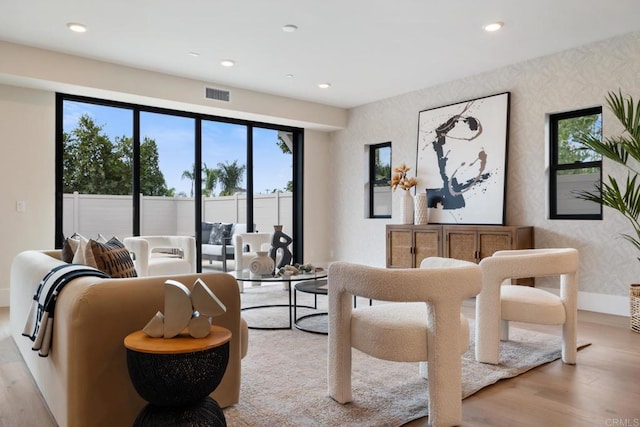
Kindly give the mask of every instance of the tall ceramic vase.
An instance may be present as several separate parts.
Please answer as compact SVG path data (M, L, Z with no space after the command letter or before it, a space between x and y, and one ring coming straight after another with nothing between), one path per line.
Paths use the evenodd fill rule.
M414 210L414 203L413 198L409 190L403 190L400 199L400 224L413 224Z
M414 224L418 225L427 224L429 216L428 214L427 199L427 193L417 193L414 197Z

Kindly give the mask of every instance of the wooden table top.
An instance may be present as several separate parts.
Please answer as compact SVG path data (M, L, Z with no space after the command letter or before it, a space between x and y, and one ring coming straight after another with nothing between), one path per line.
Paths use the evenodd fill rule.
M211 325L211 332L207 337L201 338L194 338L189 335L188 331L184 331L174 338L156 338L146 335L142 330L136 331L128 335L124 340L124 344L127 349L143 353L162 354L173 354L186 353L206 350L212 348L218 347L230 341L232 334L228 329L215 325Z

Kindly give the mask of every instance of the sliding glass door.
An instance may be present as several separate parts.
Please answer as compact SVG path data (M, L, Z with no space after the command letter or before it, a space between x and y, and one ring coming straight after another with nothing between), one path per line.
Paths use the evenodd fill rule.
M62 234L67 237L77 232L87 237L96 238L100 233L108 239L113 236L125 237L133 235L131 202L132 194L133 155L132 146L133 112L127 109L68 100L63 102L62 121L62 149L58 167L62 170L62 197L58 202L62 207L61 212Z
M202 221L226 223L246 223L246 196L248 163L247 158L247 126L238 124L203 120L202 125L202 192Z
M140 144L139 148L140 168L140 235L193 235L193 221L195 209L194 189L195 119L166 114L142 111L140 115Z
M294 189L303 176L299 172L294 179L294 170L301 167L302 144L302 130L258 123L68 95L57 94L56 244L60 247L65 237L77 232L88 238L96 238L99 233L108 238L116 236L120 239L134 235L197 235L200 242L203 222L243 224L247 231L272 231L274 225L283 225L283 231L294 238L294 244L302 239L301 214L302 194L294 195ZM218 268L222 265L205 262L203 266ZM299 231L295 234L294 221Z
M293 192L293 142L292 133L269 129L255 127L252 132L253 166L253 214L254 222L259 230L273 232L273 225L283 225L282 231L289 236L293 236L293 212L292 208Z

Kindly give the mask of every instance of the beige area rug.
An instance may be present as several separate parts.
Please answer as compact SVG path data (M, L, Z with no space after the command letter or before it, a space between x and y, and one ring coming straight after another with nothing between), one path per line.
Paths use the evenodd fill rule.
M327 336L309 333L294 329L273 331L250 330L249 351L242 365L242 379L240 403L224 410L228 426L400 426L412 420L428 415L427 400L428 381L418 376L418 363L403 363L378 360L353 349L352 380L354 402L346 405L339 404L328 396L326 378L327 364ZM502 379L511 378L536 367L560 358L560 337L512 328L511 341L501 344L499 365L488 365L475 362L472 349L463 354L463 399ZM244 306L287 302L287 292L273 285L247 289L242 297ZM242 312L250 326L280 326L288 324L287 308L268 308ZM299 294L298 303L313 303L312 296ZM325 315L308 319L319 324L326 321ZM318 296L319 308L326 308L326 297ZM311 313L303 309L298 315Z

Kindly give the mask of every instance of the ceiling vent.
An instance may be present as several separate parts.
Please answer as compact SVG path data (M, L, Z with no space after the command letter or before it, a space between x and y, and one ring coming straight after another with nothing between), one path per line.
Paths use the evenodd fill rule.
M226 90L207 87L205 89L205 97L209 99L217 100L219 101L230 102L230 91Z

